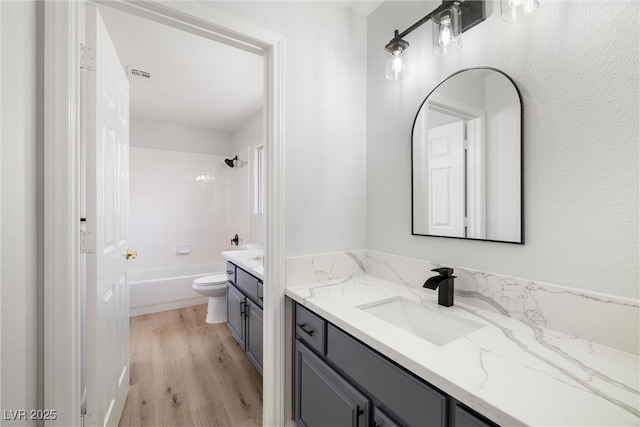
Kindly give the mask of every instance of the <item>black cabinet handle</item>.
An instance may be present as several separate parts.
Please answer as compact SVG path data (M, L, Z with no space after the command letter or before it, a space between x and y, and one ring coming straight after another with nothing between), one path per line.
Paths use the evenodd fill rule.
M300 329L306 333L310 336L312 336L315 331L311 329L308 329L306 324L302 324L298 323L297 326L301 328Z
M233 274L233 270L227 270L227 274L232 275Z
M356 407L357 424L359 426L357 427L361 426L360 419L360 418L364 413L364 412L360 407L358 404Z
M245 309L244 311L245 302L240 302L240 312L241 316L245 316Z
M262 303L264 299L264 297L259 297L259 299Z

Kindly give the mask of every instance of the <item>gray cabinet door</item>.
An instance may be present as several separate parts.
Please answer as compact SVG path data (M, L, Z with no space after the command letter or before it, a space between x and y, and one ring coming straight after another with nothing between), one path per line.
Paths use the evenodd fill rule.
M254 364L261 374L262 373L263 353L263 310L251 301L247 301L248 309L248 315L246 318L246 350L247 354Z
M245 348L245 319L244 315L246 308L246 299L243 294L228 282L227 287L227 325L231 332L244 350Z
M369 425L369 400L348 383L320 359L300 341L296 340L295 367L295 383L294 387L295 401L295 418L299 426L310 427L365 427Z

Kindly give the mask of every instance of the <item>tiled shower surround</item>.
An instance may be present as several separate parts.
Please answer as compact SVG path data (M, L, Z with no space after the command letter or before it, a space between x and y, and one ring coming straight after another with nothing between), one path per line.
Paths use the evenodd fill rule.
M455 266L446 265L455 269L455 300L520 320L540 327L544 327L635 354L639 353L640 305L639 301L522 279ZM415 288L421 288L426 279L436 274L430 270L443 265L422 260L367 250L345 252L286 258L286 286L331 282L339 287L340 279L349 278L364 274Z
M234 169L225 165L223 156L137 147L130 147L130 247L138 251L138 256L132 267L138 269L147 269L204 264L222 264L221 251L231 249L230 240L236 233L245 240L248 233L249 209L249 169L246 162L238 162ZM190 245L190 253L178 254L179 245ZM246 153L242 152L238 157L246 159Z

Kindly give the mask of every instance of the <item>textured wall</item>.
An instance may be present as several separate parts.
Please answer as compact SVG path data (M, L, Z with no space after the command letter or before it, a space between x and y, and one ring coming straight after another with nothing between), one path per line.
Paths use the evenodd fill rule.
M408 36L411 75L403 81L391 82L384 79L384 47L396 29L402 30L436 7L440 2L386 2L368 17L367 144L367 249L414 257L438 263L459 266L638 299L639 91L639 6L637 2L558 1L544 3L536 14L512 24L501 21L498 3L488 2L488 20L463 34L463 50L443 59L431 54L431 28L427 24ZM419 105L435 85L457 70L476 66L491 66L502 70L513 78L522 93L525 113L525 246L411 236L410 144L411 126Z

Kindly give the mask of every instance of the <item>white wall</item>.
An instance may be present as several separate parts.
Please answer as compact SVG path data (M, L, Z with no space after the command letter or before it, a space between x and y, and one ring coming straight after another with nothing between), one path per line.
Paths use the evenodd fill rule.
M250 242L249 226L250 222L250 164L248 160L250 151L248 147L234 153L232 157L239 156L233 169L225 165L226 171L229 177L229 181L225 188L228 193L227 202L219 208L222 209L227 213L228 221L226 230L224 235L220 237L230 245L230 240L236 234L238 234L240 244ZM238 249L234 246L229 249Z
M441 58L431 54L431 28L427 24L407 37L411 59L411 76L398 82L384 80L384 47L396 29L402 30L438 6L440 2L387 2L370 15L368 21L367 136L367 249L413 257L453 266L459 266L638 299L638 236L639 60L639 5L635 2L582 2L543 2L537 14L509 25L500 19L498 3L488 2L488 20L463 34L463 49L452 56ZM525 246L518 245L411 236L410 142L411 126L419 105L434 86L458 69L485 65L499 68L512 77L522 92L525 116Z
M42 283L42 192L42 106L37 104L42 89L41 34L37 30L42 18L42 7L33 2L0 2L0 100L1 218L1 259L0 372L0 410L35 409L42 405ZM31 421L19 422L0 420L2 425L36 425Z
M133 146L207 154L214 154L227 156L232 153L232 146L231 135L226 132L178 124L135 117L130 118L130 141Z
M365 243L365 155L366 61L366 18L338 4L330 2L206 2L210 6L279 33L285 37L285 154L285 196L286 214L285 246L287 256L364 248Z
M255 148L265 143L264 116L263 110L262 109L231 135L234 153L246 153L247 158L242 160L248 160L249 186L248 202L249 222L249 231L248 235L244 242L265 243L264 220L264 215L257 215L255 212L254 200L255 194L255 187L254 183L255 175Z

